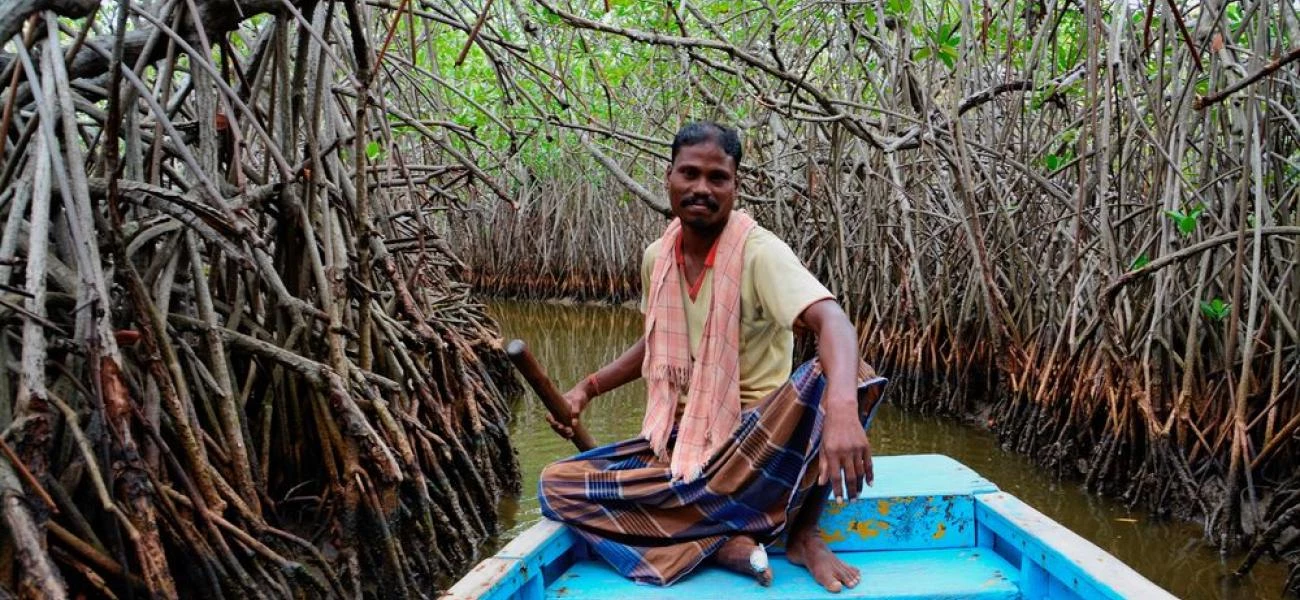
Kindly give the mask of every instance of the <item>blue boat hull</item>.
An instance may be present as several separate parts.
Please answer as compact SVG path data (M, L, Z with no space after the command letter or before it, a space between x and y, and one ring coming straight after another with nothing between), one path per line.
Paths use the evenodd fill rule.
M483 561L442 597L449 599L515 600L621 598L641 599L672 598L735 600L754 598L982 598L1069 599L1174 598L1114 557L1015 498L955 460L941 455L911 455L875 458L876 484L847 504L830 503L820 523L823 537L840 558L860 568L863 576L859 586L834 595L822 589L804 569L785 562L780 543L771 548L775 585L763 588L752 579L707 565L670 587L643 586L624 579L588 551L585 543L562 525L547 521L532 527L492 557Z

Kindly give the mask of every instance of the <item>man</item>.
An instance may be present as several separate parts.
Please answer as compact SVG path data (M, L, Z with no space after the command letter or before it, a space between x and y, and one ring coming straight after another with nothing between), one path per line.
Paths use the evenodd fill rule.
M622 574L642 582L669 585L707 558L770 585L772 576L761 547L787 531L787 559L806 567L820 584L833 593L858 584L861 574L828 551L816 525L830 489L839 501L859 495L862 481L872 482L871 454L859 402L859 377L881 383L859 359L854 327L829 292L803 266L789 247L742 212L733 212L742 145L735 130L712 123L694 123L680 130L674 140L665 181L674 218L661 238L647 248L643 262L645 335L622 355L564 394L574 422L592 398L645 375L650 396L640 437L589 451L545 468L538 492L545 517L568 523ZM817 334L819 359L791 373L794 325L804 324ZM552 420L552 427L569 438L573 429Z

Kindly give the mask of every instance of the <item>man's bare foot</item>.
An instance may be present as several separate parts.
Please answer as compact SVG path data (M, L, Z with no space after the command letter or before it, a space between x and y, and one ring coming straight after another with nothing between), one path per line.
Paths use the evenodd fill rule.
M755 564L755 552L762 552L752 538L742 535L738 535L725 542L715 555L716 561L725 568L754 577L762 586L770 586L773 579L772 571L766 560L766 554L760 564Z
M860 571L844 562L833 553L829 549L821 538L815 525L797 533L792 533L787 548L787 559L794 564L804 566L813 576L816 581L830 592L837 593L845 587L854 588L860 581Z

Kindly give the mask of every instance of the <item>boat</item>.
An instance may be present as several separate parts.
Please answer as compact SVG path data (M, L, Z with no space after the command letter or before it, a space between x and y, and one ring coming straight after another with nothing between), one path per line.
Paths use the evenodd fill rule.
M441 597L447 600L581 600L602 598L718 600L840 598L918 599L925 598L1024 599L1157 599L1174 597L1113 556L1059 524L950 457L932 454L875 457L875 484L845 503L829 502L820 522L823 537L839 557L862 570L862 581L855 587L833 594L820 587L807 571L784 560L779 540L769 551L775 583L764 588L751 578L706 563L676 583L666 587L640 585L622 577L588 549L586 542L560 523L545 520L524 531L493 556L481 561Z

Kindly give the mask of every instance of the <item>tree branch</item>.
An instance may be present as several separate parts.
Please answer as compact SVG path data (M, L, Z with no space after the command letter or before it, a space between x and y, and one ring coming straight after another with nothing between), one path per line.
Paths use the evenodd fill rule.
M1125 273L1106 288L1103 294L1103 305L1109 305L1113 302L1115 297L1122 288L1136 279L1154 272L1181 260L1199 253L1236 240L1239 232L1229 232L1201 242L1153 260L1142 267ZM1300 226L1273 226L1260 228L1259 234L1264 236L1287 235L1300 236ZM1252 235L1253 231L1246 231L1247 235Z
M73 18L85 17L99 5L99 0L0 0L0 45L8 41L21 30L23 22L31 15L43 10L52 10L61 16Z
M1277 71L1287 64L1300 58L1300 45L1285 55L1274 60L1255 72L1224 89L1205 97L1198 96L1193 103L1195 109L1202 110L1209 106L1220 102L1232 94L1250 85L1256 81Z
M583 133L578 137L585 148L630 191L652 210L666 217L672 217L671 210L650 192L631 177L618 163L598 149L589 139L587 134Z

